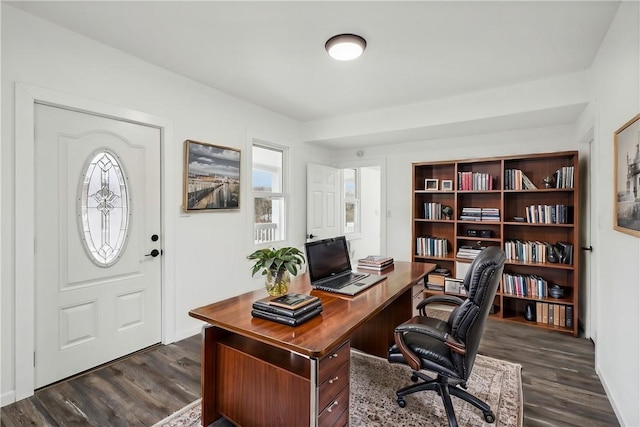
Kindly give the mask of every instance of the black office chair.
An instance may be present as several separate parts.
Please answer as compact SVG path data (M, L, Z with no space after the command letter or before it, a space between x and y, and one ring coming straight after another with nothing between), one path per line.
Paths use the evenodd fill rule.
M502 273L505 260L505 253L497 247L488 247L480 252L472 263L463 283L467 293L466 300L451 295L437 295L426 298L417 306L421 314L395 328L395 344L388 351L388 362L408 364L413 370L411 378L415 383L420 377L423 381L396 391L397 402L400 407L405 407L406 403L403 397L409 394L425 390L435 390L441 396L450 426L457 427L457 422L450 395L453 395L470 403L481 410L486 421L492 424L496 419L489 405L466 391L466 383L472 370L486 321L493 303ZM425 306L432 303L443 303L456 305L446 321L426 316ZM435 379L421 372L422 369L438 374Z

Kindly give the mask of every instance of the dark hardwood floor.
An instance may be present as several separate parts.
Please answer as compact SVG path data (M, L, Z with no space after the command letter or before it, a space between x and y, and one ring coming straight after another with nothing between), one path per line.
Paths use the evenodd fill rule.
M197 335L174 344L152 348L90 372L39 390L31 397L2 408L0 418L2 427L27 426L150 426L194 400L200 396L200 337ZM615 426L619 425L594 369L594 350L591 341L511 323L489 320L480 349L482 354L521 364L524 396L524 426Z

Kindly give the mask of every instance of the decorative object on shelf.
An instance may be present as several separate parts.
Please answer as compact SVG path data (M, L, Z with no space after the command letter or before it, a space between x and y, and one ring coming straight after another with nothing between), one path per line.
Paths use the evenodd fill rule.
M190 140L186 140L184 156L183 201L183 209L188 212L234 209L239 209L240 191L240 150Z
M433 191L437 191L438 189L439 180L437 179L425 179L425 190Z
M536 311L534 303L530 302L526 304L525 309L524 316L525 320L530 321L536 321Z
M614 230L640 237L640 191L639 187L640 175L640 113L626 123L614 133L614 195L615 193Z
M451 180L442 180L442 184L441 189L443 191L453 191L453 181Z
M256 261L252 267L252 277L259 271L262 270L261 274L266 276L265 284L268 294L272 296L280 296L287 293L290 282L290 274L296 275L300 266L304 264L304 258L302 252L298 249L294 247L284 247L279 249L271 248L258 249L246 258Z
M452 219L453 212L453 208L450 206L446 206L446 205L442 207L442 213L447 221Z
M548 287L548 294L553 298L559 299L564 297L565 295L565 288L557 284L554 284Z
M545 186L545 188L555 188L556 184L556 179L554 175L552 174L548 175L543 179L543 182Z

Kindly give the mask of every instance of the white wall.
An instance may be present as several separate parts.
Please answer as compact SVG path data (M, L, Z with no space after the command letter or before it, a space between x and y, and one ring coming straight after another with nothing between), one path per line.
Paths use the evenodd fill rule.
M312 158L314 162L329 163L329 153L302 143L299 123L199 84L17 10L2 2L2 137L1 160L2 204L1 209L2 263L1 267L2 365L1 389L3 404L10 399L15 385L14 370L15 322L14 290L20 285L20 265L15 265L14 248L14 196L19 184L14 181L14 82L18 81L75 96L163 117L173 122L173 140L168 142L167 155L175 173L167 178L175 183L173 194L164 194L173 207L165 215L175 232L174 260L175 277L165 277L175 285L175 339L198 333L201 323L187 316L190 309L262 286L260 278L251 280L248 261L244 257L254 250L247 227L252 225L248 193L250 176L248 134L258 134L292 146L291 206L289 244L300 246L304 243L306 216L305 190L306 164ZM183 142L187 138L242 149L243 191L240 210L186 215L180 212L182 192Z
M597 209L594 216L597 243L594 247L594 258L597 263L595 280L597 300L596 307L596 369L609 396L615 411L622 425L640 426L640 309L640 238L613 230L614 213L613 209L614 193L613 184L614 170L613 133L640 111L640 2L623 2L620 7L592 66L594 95L590 110L596 118L594 150L594 169L599 175L593 178L592 200Z

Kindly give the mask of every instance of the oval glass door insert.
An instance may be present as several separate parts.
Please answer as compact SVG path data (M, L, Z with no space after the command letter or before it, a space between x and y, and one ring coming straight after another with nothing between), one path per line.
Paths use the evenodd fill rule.
M79 217L81 221L82 239L89 256L94 263L102 267L108 267L117 262L125 246L128 234L130 210L127 181L122 168L115 155L106 150L92 154L88 161L80 191Z

